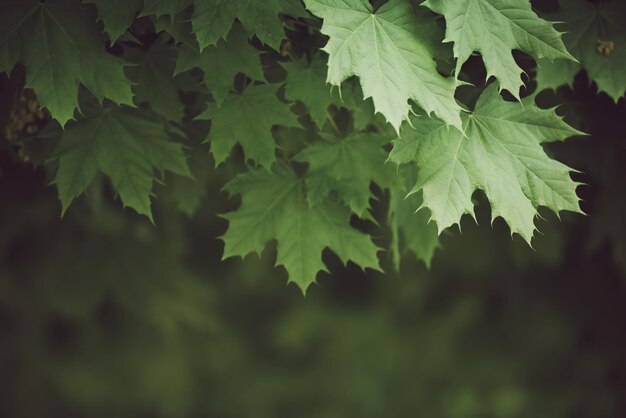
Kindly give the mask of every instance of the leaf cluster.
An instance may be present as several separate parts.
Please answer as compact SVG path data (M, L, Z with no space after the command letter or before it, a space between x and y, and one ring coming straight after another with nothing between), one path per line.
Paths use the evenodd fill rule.
M580 212L577 182L571 179L572 169L550 157L543 145L583 133L567 125L552 109L541 109L528 89L520 52L538 65L536 81L541 90L570 82L573 74L583 67L600 88L617 100L626 91L626 81L618 70L623 53L620 2L594 5L578 0L566 4L554 18L572 27L585 24L584 32L563 34L522 0L447 0L370 2L365 0L180 0L170 1L148 0L0 0L0 71L23 79L23 88L32 90L50 122L34 137L54 146L43 161L57 187L63 213L79 197L106 178L123 204L154 222L152 206L155 197L171 200L191 217L205 195L212 172L220 171L229 179L222 190L241 199L239 208L223 215L230 225L223 236L225 257L262 253L268 242L276 241L276 262L304 292L325 267L322 257L325 248L363 268L380 269L378 238L367 233L382 225L391 231L391 253L396 265L407 249L429 265L443 230L459 224L464 213L474 216L475 191L484 191L494 219L500 217L530 245L539 209ZM374 201L387 201L387 216L376 218L371 210Z

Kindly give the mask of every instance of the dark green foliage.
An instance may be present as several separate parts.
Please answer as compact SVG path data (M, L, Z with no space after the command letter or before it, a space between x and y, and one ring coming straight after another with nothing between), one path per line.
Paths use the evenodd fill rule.
M176 190L159 189L170 201L191 216L204 181L193 177L186 161L194 160L199 173L210 169L213 161L202 162L198 147L188 147L182 128L194 118L211 122L206 137L214 162L236 169L239 163L272 171L276 165L292 165L312 214L330 199L343 223L352 214L371 221L372 186L394 197L389 218L395 224L394 253L400 253L398 236L406 236L407 249L429 264L438 242L429 231L458 225L464 213L473 215L472 193L480 188L491 202L494 217L501 217L530 244L534 233L538 207L578 212L577 182L570 180L570 168L544 155L541 144L579 134L550 111L539 110L532 95L521 102L505 102L494 84L484 90L475 113L468 115L459 80L478 74L476 69L462 67L474 50L481 54L489 74L520 101L521 69L513 60L512 49L524 50L537 60L574 59L566 50L559 32L526 5L504 0L481 0L464 8L457 3L431 0L417 7L408 0L369 3L361 0L253 1L194 0L127 2L52 0L47 2L3 0L0 24L0 70L26 79L15 85L38 97L29 114L49 115L50 126L29 127L31 137L41 130L62 139L51 155L40 154L58 189L63 212L105 173L123 204L152 219L154 182L170 181ZM291 278L305 290L317 275L306 266L319 255L303 246L290 265L306 273L307 279ZM417 168L417 184L409 189L395 164ZM454 41L453 51L445 46L444 32L429 8L448 19L447 41ZM284 216L273 231L283 230L283 238L295 232ZM437 63L457 59L456 69ZM362 268L379 264L367 256L352 259L370 259ZM543 76L538 79L544 86L555 86ZM234 224L241 211L228 216ZM401 199L412 193L421 193L417 198ZM29 122L16 122L20 131ZM390 142L396 144L387 159Z
M0 407L0 417L315 417L610 418L625 416L626 221L626 145L623 61L625 15L620 1L571 2L504 0L303 0L128 0L0 0Z

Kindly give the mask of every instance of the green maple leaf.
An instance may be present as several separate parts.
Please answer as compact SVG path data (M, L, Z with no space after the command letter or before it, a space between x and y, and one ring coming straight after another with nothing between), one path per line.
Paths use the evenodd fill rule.
M429 267L435 252L439 247L439 236L436 224L430 221L430 213L427 209L415 210L423 205L423 199L421 193L414 193L407 196L406 190L411 188L417 178L417 172L415 164L407 164L401 167L399 171L404 179L404 187L390 188L390 197L388 221L392 231L391 251L395 268L399 270L401 257L404 251L401 247L401 240L404 244L404 247Z
M191 48L196 51L198 51L198 45L194 34L192 33L191 24L189 20L189 16L187 12L184 12L172 17L166 15L152 19L155 27L155 32L158 33L164 32L172 37L176 44L183 44Z
M580 212L576 188L578 184L570 179L570 168L546 155L540 144L560 140L580 133L568 125L551 110L537 108L532 97L522 100L523 106L502 99L492 83L483 93L479 99L474 112L464 117L464 131L466 136L438 121L422 117L413 121L415 129L405 129L395 144L389 158L398 164L416 161L419 169L417 181L412 192L423 192L424 204L431 212L439 231L459 222L463 213L473 214L472 194L477 189L484 190L491 205L493 218L500 216L508 223L512 233L517 233L530 243L534 232L534 220L538 206L545 206L558 213L562 210Z
M217 164L223 162L229 155L233 147L238 143L242 146L246 159L251 159L268 169L275 160L275 151L276 145L272 135L272 127L278 125L289 127L300 127L296 115L292 113L288 104L280 101L276 95L280 85L270 84L250 86L242 94L231 94L220 107L212 105L198 118L211 120L211 129L208 137L211 142L211 150Z
M317 54L308 64L305 59L281 64L286 71L285 87L285 97L291 101L301 101L306 107L314 123L321 129L328 117L328 107L333 104L341 107L342 103L337 92L331 92L331 86L326 83L326 64Z
M580 63L567 60L558 60L552 61L540 59L537 62L537 74L536 72L537 92L546 89L551 89L555 90L559 87L565 85L572 87L575 75L583 68Z
M207 158L208 150L205 151L205 145L191 153L188 159L188 163L192 176L170 175L166 177L165 182L166 186L162 188L162 193L157 195L160 201L165 200L189 217L192 217L198 210L206 197L208 188L211 181L215 177L211 164L207 164Z
M201 51L208 46L214 45L221 39L225 39L230 30L238 11L238 5L236 1L228 0L200 0L195 3L191 21L193 30Z
M597 83L599 90L605 92L617 102L624 94L626 89L626 30L622 18L626 13L626 5L620 1L591 3L583 0L571 0L566 2L561 2L561 11L546 16L559 22L564 22L563 27L566 32L563 37L565 45L580 62L581 66L567 66L561 61L550 63L540 62L538 66L538 88L553 88L559 85L571 83L575 75L581 67L587 71L589 78Z
M238 2L239 8L237 16L247 30L257 36L259 40L276 50L280 48L281 40L285 37L283 23L279 18L279 14L285 14L294 17L306 16L306 12L302 6L300 1L286 0L241 0Z
M154 17L169 16L173 20L176 15L191 5L195 1L191 0L143 0L144 5L140 16L156 16Z
M131 26L134 19L142 9L143 5L143 0L83 0L83 3L94 4L98 11L98 18L102 21L112 43L115 43L120 36Z
M352 116L353 128L356 131L366 129L369 124L373 123L378 125L379 131L381 126L385 128L389 126L382 115L376 114L372 100L370 99L365 100L360 86L356 80L352 79L343 83L341 89L341 102L335 105L344 107L350 111ZM390 132L393 137L394 132L392 129Z
M200 52L185 44L178 46L178 58L175 75L193 68L200 68L204 74L204 81L218 105L221 104L233 87L234 79L238 73L242 73L255 80L260 81L265 80L260 60L259 52L249 43L247 35L239 25L235 25L226 40L220 40L216 46L210 46Z
M305 106L311 118L317 127L321 129L330 117L328 110L329 106L341 107L345 108L351 112L353 123L353 130L357 131L365 128L368 124L376 119L374 108L371 100L364 100L360 85L354 80L348 80L342 84L341 90L332 87L326 82L327 64L319 55L315 55L309 64L304 60L293 61L281 64L286 71L285 88L285 97L291 101L301 101Z
M536 58L545 58L549 60L564 58L575 60L567 51L561 39L561 34L554 29L551 23L539 18L532 9L529 1L511 0L427 0L423 5L438 13L444 15L446 20L446 41L454 42L454 55L457 59L456 68L457 78L460 73L461 67L474 52L480 52L487 70L487 79L494 75L502 88L510 91L519 101L519 92L522 85L521 75L523 71L516 63L512 54L513 49L521 50Z
M49 110L55 119L64 124L71 119L78 104L78 95L79 83L83 84L100 100L107 98L117 103L131 104L132 98L130 84L124 74L122 61L108 54L104 48L104 41L94 22L95 18L93 7L87 5L83 5L77 0L72 1L50 0L44 2L37 0L3 0L0 18L0 71L10 72L18 62L26 67L26 85L35 91L39 102Z
M454 98L455 80L438 75L434 58L438 46L437 37L439 30L434 20L415 8L409 0L390 0L375 12L367 0L305 0L306 7L316 15L324 19L321 31L330 38L324 49L329 55L327 81L337 87L348 77L355 75L360 78L365 99L372 97L376 111L382 113L398 132L402 122L408 118L410 108L409 99L413 100L428 113L433 113L450 125L461 128L460 109Z
M309 285L315 282L318 271L326 271L322 258L322 253L325 248L332 249L345 264L349 260L364 268L378 269L377 248L368 236L350 227L350 211L342 205L326 201L311 208L306 201L303 181L299 179L288 169L283 166L278 166L272 171L258 169L239 176L225 186L228 193L241 195L241 206L235 211L224 216L229 222L228 229L222 238L225 244L223 257L242 256L252 253L260 254L269 240L277 240L277 254L276 265L283 265L287 270L290 282L294 282L305 292Z
M140 103L147 102L153 110L170 120L177 121L181 120L183 116L183 105L179 96L179 81L173 75L176 64L176 50L171 46L167 44L166 36L160 36L150 47L147 51L142 51L138 48L130 47L126 49L125 54L126 59L135 65L126 70L134 84L135 101Z
M314 142L297 155L295 160L309 164L306 177L307 197L308 202L312 206L324 201L331 191L335 191L343 202L356 214L362 217L369 208L369 201L373 196L370 187L372 181L382 188L391 188L400 186L399 178L391 165L385 164L386 154L382 147L389 141L384 136L375 134L354 134L348 138L340 139L328 135L323 137L324 140Z
M86 190L99 172L106 174L110 179L123 204L146 216L152 220L150 201L151 192L156 170L160 171L167 170L178 175L191 176L189 171L181 144L170 140L163 121L147 112L123 105L106 108L84 101L81 109L85 119L70 123L64 131L58 148L59 168L55 178L64 212L72 201Z
M278 14L287 14L295 17L305 15L304 10L299 1L287 0L196 0L192 17L192 25L201 49L214 44L228 33L234 19L238 18L247 31L257 36L259 40L277 50L279 49L281 40L285 37L283 25Z

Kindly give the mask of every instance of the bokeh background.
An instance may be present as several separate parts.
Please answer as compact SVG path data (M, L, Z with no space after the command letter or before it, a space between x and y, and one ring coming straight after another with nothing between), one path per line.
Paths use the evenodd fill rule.
M45 134L19 147L2 137L0 143L0 417L98 417L343 418L347 417L510 418L626 418L626 104L597 93L582 73L573 87L540 93L538 100L542 106L557 106L570 123L591 135L549 146L550 154L582 172L574 177L587 185L578 189L587 216L564 214L560 220L546 211L537 222L540 231L530 248L498 219L491 226L489 208L483 196L476 194L478 225L467 217L459 229L446 232L429 270L411 254L404 254L397 271L388 252L379 253L384 273L364 272L352 265L343 266L331 252L323 254L331 274L321 273L304 298L296 285L287 285L286 271L272 266L276 254L271 244L261 257L221 260L223 234L228 224L218 216L240 204L219 190L233 173L207 168L207 192L192 217L179 211L167 191L156 194L155 225L120 206L106 182L99 182L63 216L48 171L31 163L46 154ZM382 249L390 246L386 193L377 190L380 200L374 203L374 218L380 222L357 222L358 227L371 232ZM4 77L0 81L0 126L4 127L20 96L14 84ZM187 136L200 142L208 129L204 123L187 123Z

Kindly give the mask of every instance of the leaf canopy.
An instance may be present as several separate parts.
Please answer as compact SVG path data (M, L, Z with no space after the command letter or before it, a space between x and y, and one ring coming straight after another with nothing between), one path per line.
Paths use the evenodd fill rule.
M277 262L304 291L325 267L321 257L325 247L364 267L378 268L377 248L368 237L351 226L351 216L383 225L396 269L404 253L411 252L428 266L438 246L438 234L474 212L473 193L483 190L491 205L493 218L500 217L530 244L538 207L581 212L571 169L548 156L542 145L578 134L551 110L541 110L530 96L519 103L506 101L498 93L505 88L519 100L522 72L512 53L518 49L534 57L540 66L537 81L540 89L570 82L581 67L616 100L624 94L625 32L619 19L626 11L619 1L590 3L580 0L565 4L557 18L567 21L565 40L551 22L540 19L526 0L161 0L0 0L0 89L9 84L16 95L1 101L10 108L5 138L18 159L27 159L33 138L49 140L60 131L41 103L62 126L56 153L45 150L35 158L49 166L55 177L63 211L98 178L108 176L122 203L152 220L151 200L155 193L165 214L169 205L191 216L203 207L220 201L204 197L236 172L246 171L225 186L228 193L242 196L240 208L226 215L230 225L224 237L226 257L262 251L269 240L277 242ZM481 53L488 75L497 80L486 88L460 88L459 73L480 84L485 70L480 62L467 60L475 51Z

